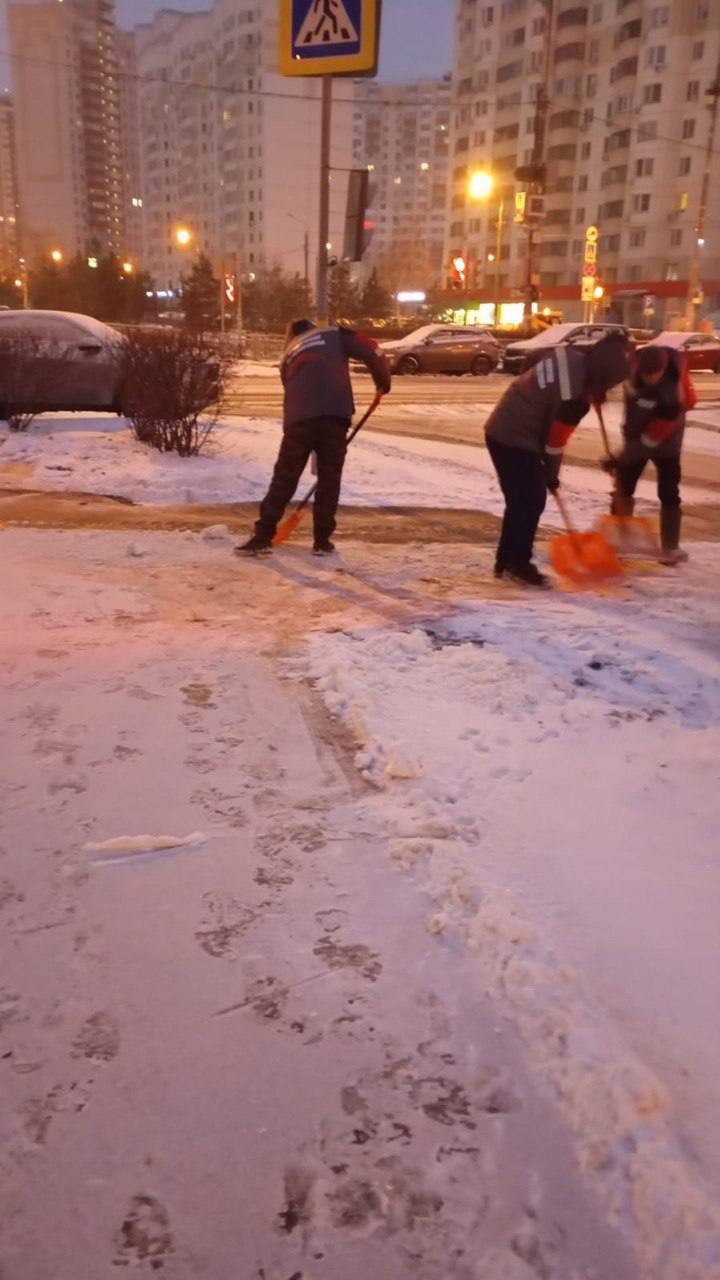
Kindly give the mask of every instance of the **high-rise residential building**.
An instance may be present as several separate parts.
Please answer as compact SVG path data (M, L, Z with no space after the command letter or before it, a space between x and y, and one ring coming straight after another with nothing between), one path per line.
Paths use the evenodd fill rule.
M368 213L373 229L372 239L363 263L367 268L376 267L385 285L391 289L425 289L442 280L448 172L451 82L449 77L406 84L383 85L372 81L357 81L353 129L354 164L369 168L371 201Z
M526 283L527 232L514 222L515 168L532 160L537 98L543 84L547 88L545 217L539 228L535 266L544 300L557 302L571 318L580 314L579 289L586 227L599 227L598 274L612 300L625 314L644 306L662 320L683 312L683 288L690 272L710 120L706 93L717 80L720 55L720 0L494 0L457 0L453 100L451 182L445 264L457 253L467 257L468 289L491 296L494 281L498 199L505 199L505 219L501 263L502 297L510 297ZM720 164L711 167L707 232L702 246L701 277L720 292ZM475 170L488 170L495 178L494 192L485 201L472 200L467 186Z
M3 93L0 97L0 275L15 275L18 270L19 245L18 234L18 202L16 165L14 135L14 113L12 100L9 94Z
M121 141L124 244L123 251L133 264L142 264L143 254L143 203L140 167L140 101L137 78L136 38L133 32L117 30L115 37L117 61L117 81L119 89Z
M43 0L11 0L8 13L16 116L17 161L23 249L28 259L58 248L62 253L124 251L124 242L120 107L112 0L64 0L60 3Z
M153 21L136 29L137 82L139 95L140 187L144 218L144 262L161 289L175 289L197 251L206 252L216 266L249 274L276 264L314 279L320 178L320 88L313 80L284 78L278 72L277 5L217 0L208 12L187 14L162 9ZM347 175L352 156L352 85L338 80L333 110L330 254L341 251ZM185 245L178 244L177 231L184 232Z

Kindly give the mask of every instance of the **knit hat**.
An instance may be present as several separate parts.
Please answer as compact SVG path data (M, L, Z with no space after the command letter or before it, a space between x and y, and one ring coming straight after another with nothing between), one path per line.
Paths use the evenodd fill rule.
M302 318L293 321L289 324L287 336L288 341L302 334L311 330L316 327L312 321L306 318Z
M627 340L623 332L610 332L591 347L588 353L588 382L591 393L595 399L604 400L608 390L624 381L629 373L629 350Z
M669 357L667 350L659 346L649 345L640 349L637 356L636 368L639 375L650 375L665 371L668 367Z

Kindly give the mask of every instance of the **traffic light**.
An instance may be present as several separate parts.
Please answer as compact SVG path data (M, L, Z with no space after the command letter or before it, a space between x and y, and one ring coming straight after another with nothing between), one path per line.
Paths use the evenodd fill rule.
M351 170L348 183L343 252L343 257L346 261L359 262L368 248L374 232L374 224L367 216L368 209L376 191L371 187L367 168Z
M547 177L547 167L545 163L541 162L520 166L515 169L515 178L517 181L539 186L545 188Z

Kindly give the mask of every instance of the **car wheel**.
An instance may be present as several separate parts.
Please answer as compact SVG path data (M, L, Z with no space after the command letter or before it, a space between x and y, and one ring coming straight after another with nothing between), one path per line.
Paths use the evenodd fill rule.
M473 360L470 367L470 371L473 376L486 376L490 374L494 367L492 360L488 356L482 355L477 355Z
M397 367L397 373L403 375L414 375L420 372L420 363L416 356L412 355L407 355L401 359Z
M720 361L717 361L719 362L715 365L714 372L716 375L720 375Z

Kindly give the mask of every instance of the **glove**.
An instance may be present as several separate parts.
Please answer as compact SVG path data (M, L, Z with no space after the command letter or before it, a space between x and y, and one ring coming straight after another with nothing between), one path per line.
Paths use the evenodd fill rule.
M618 469L618 459L613 456L605 457L599 460L599 465L604 472L610 475L615 475Z

